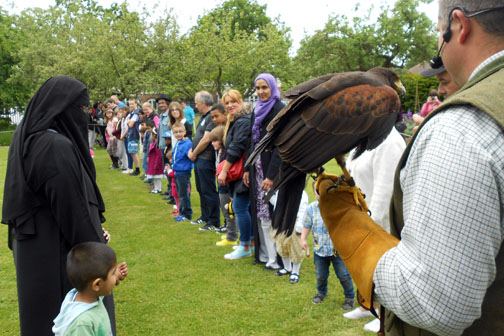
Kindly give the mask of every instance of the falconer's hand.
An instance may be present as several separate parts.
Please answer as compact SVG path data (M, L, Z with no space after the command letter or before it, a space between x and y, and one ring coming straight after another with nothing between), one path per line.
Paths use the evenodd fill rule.
M335 249L344 262L358 288L358 301L364 308L372 309L373 279L374 271L379 260L384 253L399 243L398 239L389 234L369 216L367 207L362 194L352 181L348 181L344 176L339 177L334 175L322 174L318 177L316 187L320 196L319 206L322 217L330 235Z

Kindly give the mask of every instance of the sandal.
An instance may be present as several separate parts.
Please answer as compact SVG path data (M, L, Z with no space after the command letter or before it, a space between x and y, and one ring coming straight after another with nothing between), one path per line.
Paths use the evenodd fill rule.
M283 268L279 270L274 274L277 276L282 276L290 274L292 272L285 270L287 269Z
M292 284L298 283L299 281L299 274L294 273L293 272L290 276L289 282Z

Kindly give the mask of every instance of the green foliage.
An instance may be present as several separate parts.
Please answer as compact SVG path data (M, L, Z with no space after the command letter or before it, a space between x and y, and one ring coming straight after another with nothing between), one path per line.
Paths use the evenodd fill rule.
M400 74L401 81L405 87L407 92L405 97L402 97L401 100L404 112L410 110L414 113L419 111L424 103L425 103L428 96L429 91L433 89L437 89L439 82L435 77L426 78L418 74L406 72Z
M229 0L222 3L222 5L210 11L207 16L216 23L218 34L221 30L221 22L231 17L231 30L229 31L224 30L226 34L229 34L229 38L233 41L238 31L244 31L247 35L256 34L258 38L264 39L268 36L263 32L267 25L271 23L271 19L266 14L266 5L260 6L256 0ZM197 30L204 17L199 19L199 23L196 28Z
M86 83L92 96L107 96L116 93L124 97L138 94L146 89L144 78L146 67L145 53L148 43L144 19L136 12L129 12L125 2L119 5L114 4L108 9L99 6L96 1L61 0L57 6L53 6L46 10L35 9L26 11L21 15L20 26L27 35L31 36L20 51L20 67L13 80L23 83L32 83L32 91L39 87L46 79L54 75L63 74L75 77Z
M9 16L0 6L0 109L15 106L21 106L28 98L29 94L27 88L23 85L18 83L14 83L9 80L17 68L19 61L17 54L21 41L23 40L21 32L16 25L16 16Z
M0 146L9 146L11 142L16 126L11 124L9 118L0 118Z
M185 63L182 69L183 75L181 79L186 90L196 91L204 88L221 96L226 87L231 87L240 91L245 97L250 95L253 91L253 81L260 72L270 72L281 78L290 63L288 52L291 42L288 36L288 29L269 23L262 27L260 31L263 37L259 38L258 32L239 29L237 25L233 26L234 16L230 15L216 18L209 14L200 18L198 26L183 41L184 52L182 53Z
M402 68L411 66L427 59L435 52L437 40L433 31L433 24L426 15L417 11L420 0L397 0L392 9L387 6L381 8L377 21L370 23L371 9L365 16L359 16L357 6L355 18L350 22L348 18L342 15L337 15L329 19L324 28L316 32L313 36L307 37L301 42L301 46L295 59L298 81L302 81L329 73L349 71L365 71L373 67Z

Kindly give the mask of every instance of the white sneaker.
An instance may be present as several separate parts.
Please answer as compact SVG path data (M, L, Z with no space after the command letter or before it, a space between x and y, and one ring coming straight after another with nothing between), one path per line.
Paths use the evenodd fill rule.
M379 331L380 327L380 320L375 318L375 319L370 322L366 323L364 326L364 330L377 333Z
M251 251L245 251L243 246L238 245L238 248L234 249L234 251L225 255L224 258L228 260L233 260L251 256Z
M371 312L366 310L361 310L360 307L357 308L349 312L343 314L344 319L345 318L352 319L359 319L363 318L372 317L373 316Z

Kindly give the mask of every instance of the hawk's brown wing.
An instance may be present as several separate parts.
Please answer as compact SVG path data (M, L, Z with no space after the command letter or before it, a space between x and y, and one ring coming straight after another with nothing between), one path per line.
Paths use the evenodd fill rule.
M345 88L336 92L322 100L313 100L307 92L289 104L290 110L285 112L290 114L290 118L282 121L283 127L277 133L271 144L277 147L282 160L304 172L312 172L337 155L346 153L358 145L365 146L365 149L371 149L375 147L387 136L394 124L400 106L400 102L396 92L388 86L375 86L367 84L362 84Z

